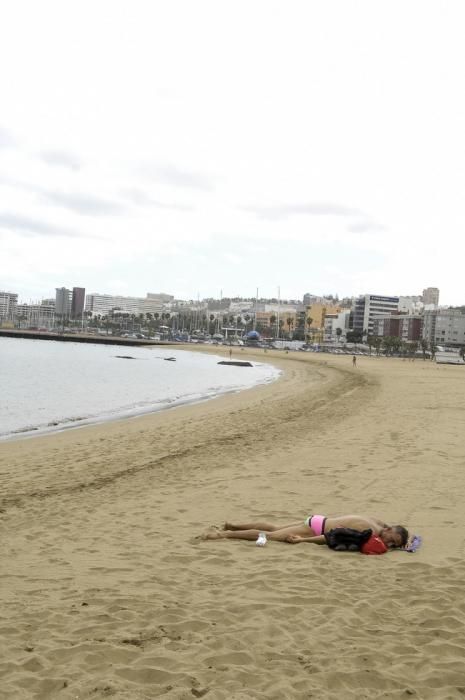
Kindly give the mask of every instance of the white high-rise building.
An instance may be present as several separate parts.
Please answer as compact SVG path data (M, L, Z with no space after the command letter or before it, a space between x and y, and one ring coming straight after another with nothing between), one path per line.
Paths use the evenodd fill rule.
M55 300L43 300L43 302L18 304L17 309L17 317L20 328L25 328L34 327L52 329L55 324Z
M437 307L439 304L439 289L434 287L429 287L424 289L422 295L422 300L424 305L433 305Z
M425 310L423 320L423 338L429 342L441 346L448 346L457 347L465 345L465 314L459 309L452 309L441 309Z
M13 321L16 313L18 294L4 291L0 291L0 320L6 320Z
M421 313L424 307L423 301L421 296L415 295L417 296L400 296L398 308L399 312L404 313L414 314Z
M326 313L324 320L324 341L327 342L345 341L347 331L349 326L350 310L344 310L336 313ZM338 334L338 328L340 331Z
M73 292L65 287L60 288L56 288L55 307L55 311L58 317L68 318L71 316L72 306L72 302Z
M85 310L93 315L105 315L116 309L120 312L125 313L133 314L160 313L164 307L160 299L132 297L118 296L106 294L94 294L86 295L86 301Z
M399 297L392 297L367 294L356 299L353 308L353 330L365 334L372 335L373 327L373 320L375 315L397 312L399 308Z

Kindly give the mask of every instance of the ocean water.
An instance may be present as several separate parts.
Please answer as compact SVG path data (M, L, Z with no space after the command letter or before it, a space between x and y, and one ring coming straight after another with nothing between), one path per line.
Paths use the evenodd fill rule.
M279 371L270 365L253 361L253 367L241 367L217 365L221 357L156 346L148 347L132 347L7 338L0 338L0 440L29 436L118 418L134 416L211 398L227 392L235 392L263 383L274 381L279 375ZM232 356L241 359L239 350Z

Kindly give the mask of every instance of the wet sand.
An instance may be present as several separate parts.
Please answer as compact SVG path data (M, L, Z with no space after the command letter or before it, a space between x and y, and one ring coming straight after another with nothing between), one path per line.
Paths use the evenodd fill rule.
M139 418L0 445L1 515L0 699L191 699L226 700L318 698L463 698L465 694L464 512L465 488L465 369L419 361L359 357L356 369L351 367L351 357L256 351L235 351L232 357L273 362L285 371L278 382L204 403ZM262 518L288 524L313 513L362 512L407 525L425 539L418 553L393 552L379 557L333 552L322 546L269 543L263 549L245 541L201 541L195 537L212 524Z

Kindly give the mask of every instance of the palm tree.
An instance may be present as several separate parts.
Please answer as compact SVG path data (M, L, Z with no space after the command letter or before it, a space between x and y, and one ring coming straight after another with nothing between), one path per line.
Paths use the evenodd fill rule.
M384 336L382 340L382 345L386 355L390 355L392 351L392 340L393 340L391 336Z
M379 357L380 351L380 349L383 341L381 337L374 337L373 340L373 346L374 346L376 350L376 353Z
M313 341L313 337L312 328L313 318L309 316L305 316L305 342L309 341L307 340Z
M270 317L270 325L273 330L274 325L275 326L277 319L276 315L272 314Z
M395 336L393 336L392 340L392 344L393 352L398 353L399 353L402 346L402 341L399 337Z
M371 356L371 354L372 348L374 344L374 337L370 335L367 338L367 343L369 347L369 350ZM340 330L339 328L338 330Z
M19 327L21 330L21 322L23 321L27 321L27 315L23 313L22 314L17 316L17 318L19 322Z
M291 328L293 328L294 324L294 320L292 317L288 317L286 320L288 327L289 338L291 339Z

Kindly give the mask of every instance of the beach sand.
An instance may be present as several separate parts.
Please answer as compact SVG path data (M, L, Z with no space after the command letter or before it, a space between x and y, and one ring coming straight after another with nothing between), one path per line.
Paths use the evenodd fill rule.
M234 350L233 356L273 362L283 370L283 377L273 384L167 412L0 445L1 519L0 697L7 699L188 699L204 697L210 700L290 699L463 698L465 694L464 504L465 490L465 369L420 361L360 357L354 369L349 356ZM423 536L423 547L414 554L399 551L378 556L334 552L325 547L271 543L259 549L252 541L201 541L195 538L212 524L262 518L286 524L302 520L311 512L330 514L360 512L404 524Z

